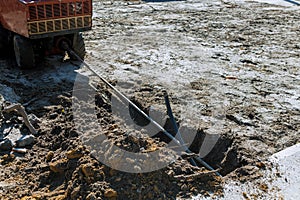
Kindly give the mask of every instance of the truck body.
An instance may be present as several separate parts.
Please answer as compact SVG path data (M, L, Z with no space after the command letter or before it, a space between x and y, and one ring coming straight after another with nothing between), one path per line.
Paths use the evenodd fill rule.
M34 55L30 57L34 60L37 54L43 54L51 52L56 52L59 48L59 43L62 41L66 41L75 51L81 57L85 56L81 45L84 45L83 39L80 33L91 29L92 25L92 0L37 0L33 1L27 0L0 0L0 47L4 49L10 45L14 46L14 51L17 63L20 67L35 64L28 59L20 58L24 52L17 52L30 48ZM24 60L26 62L19 63ZM26 53L28 57L28 52L25 52Z

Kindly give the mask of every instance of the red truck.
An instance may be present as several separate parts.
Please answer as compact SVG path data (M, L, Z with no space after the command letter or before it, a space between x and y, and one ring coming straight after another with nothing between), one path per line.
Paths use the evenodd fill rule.
M81 32L90 30L92 26L92 0L37 0L33 1L27 0L0 0L0 51L7 51L11 46L14 52L17 65L22 68L30 68L35 66L36 58L49 54L61 51L60 45L63 42L67 43L79 57L83 58L85 54L85 47L83 38Z

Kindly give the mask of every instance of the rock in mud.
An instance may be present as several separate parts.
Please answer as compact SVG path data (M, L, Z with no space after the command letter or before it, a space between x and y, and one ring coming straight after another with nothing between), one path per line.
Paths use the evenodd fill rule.
M47 162L51 161L54 156L54 152L53 151L49 151L51 152L48 152L46 156L46 160Z
M47 192L36 192L31 195L33 196L26 196L21 199L22 200L37 200L41 199L54 200L62 200L66 199L65 195L65 191L63 190L53 190L55 191Z
M78 149L74 149L67 152L66 153L67 158L70 159L77 159L82 157L83 156L83 152L82 151L83 147L79 147Z
M5 140L0 142L0 150L4 151L8 151L12 150L13 145L12 144L11 140L7 139L5 139Z
M114 190L110 188L106 190L105 189L104 195L105 197L110 198L112 199L117 197L117 192Z
M81 169L82 169L83 174L87 177L94 177L95 173L94 167L88 164L84 164L86 165L83 165Z
M27 149L25 148L13 148L12 151L18 153L25 154L27 151Z
M31 135L27 135L22 137L16 141L16 146L19 147L24 147L30 145L34 142L35 138L35 136L34 136L30 134Z
M74 188L72 192L71 193L71 199L76 199L80 191L80 186L79 186L75 188Z
M49 119L56 119L58 116L58 114L56 113L52 113L49 115Z
M97 198L95 194L96 193L91 192L93 193L89 193L91 194L87 195L86 200L96 200Z
M41 121L37 116L33 114L29 114L28 117L29 122L34 126L38 125L37 124L41 122Z
M13 154L7 154L1 157L3 158L0 160L0 162L2 165L12 161L15 159L15 155Z
M85 180L89 183L90 183L103 179L103 171L101 169L94 166L90 163L86 164L81 165L81 170L84 176Z
M67 169L67 165L68 161L67 159L62 159L49 163L50 170L56 173L60 173L64 172L65 169Z

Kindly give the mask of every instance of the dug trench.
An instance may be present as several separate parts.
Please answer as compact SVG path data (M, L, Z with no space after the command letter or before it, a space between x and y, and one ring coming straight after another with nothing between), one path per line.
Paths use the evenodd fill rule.
M218 170L221 174L221 175L225 176L236 169L243 166L247 165L249 163L247 161L242 159L242 155L238 151L238 147L233 137L229 136L233 134L227 133L219 136L212 148L207 155L203 156L202 160L209 164L213 168ZM149 115L150 106L154 103L152 99L155 99L157 103L163 104L162 100L164 99L164 90L158 91L160 90L155 89L155 86L149 85L144 85L136 91L131 100L144 112ZM197 156L200 152L201 147L204 145L205 138L209 135L205 129L193 127L188 127L184 132L188 134L197 132L196 133L192 141L185 145L195 154L189 157ZM134 122L140 126L146 126L151 122L146 118L136 109L129 105L129 109L130 115ZM182 134L176 131L173 124L169 117L165 120L165 124L162 127L176 139L176 134ZM156 138L160 141L166 143L166 144L170 143L172 139L166 135L162 130L160 132L152 136L152 138ZM168 112L166 108L166 111L161 110L159 115L167 115ZM176 118L178 128L180 129L180 124ZM197 161L197 166L202 166L202 164ZM178 103L178 100L174 99L175 105ZM146 100L145 97L151 100L149 101ZM186 136L180 136L184 138Z
M1 151L1 189L3 198L12 199L85 199L162 199L189 198L193 195L222 195L223 178L218 177L215 173L201 166L197 167L190 164L188 158L194 155L185 154L165 167L161 169L146 173L128 173L117 170L105 165L93 156L90 149L85 146L85 142L80 139L81 132L75 128L72 109L72 101L76 101L72 95L74 80L78 63L61 63L59 67L64 67L66 71L54 67L44 66L43 70L20 71L13 67L7 65L3 70L9 70L8 76L1 77L1 84L14 90L19 103L23 105L28 113L36 115L39 119L39 123L35 124L38 133L33 144L26 146L27 153L10 153ZM98 123L102 127L102 131L112 143L127 151L136 152L152 152L164 147L169 141L160 133L151 137L144 134L138 138L128 133L113 116L110 99L110 93L104 83L98 83L94 105L97 115ZM233 138L222 135L211 152L203 159L224 176L248 163L242 160L242 152L238 152L238 147ZM149 105L159 102L163 103L163 92L158 90L152 85L142 85L131 97L146 113ZM29 132L16 112L8 115L4 114L1 118L1 130L9 128L20 129L25 135ZM197 154L205 136L205 130L199 129L189 149ZM169 120L163 127L174 135L174 130ZM3 103L3 107L13 103L13 98L7 98ZM36 76L41 76L40 81L30 81ZM98 134L100 130L94 130L92 126L90 131L94 134ZM169 155L167 153L157 158L163 160ZM172 98L171 102L176 104L176 98ZM81 107L90 106L82 102ZM44 80L48 84L41 84Z

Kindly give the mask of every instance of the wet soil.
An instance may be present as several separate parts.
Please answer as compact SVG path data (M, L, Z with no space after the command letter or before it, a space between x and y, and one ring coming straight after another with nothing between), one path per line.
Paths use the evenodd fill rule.
M33 70L19 70L10 56L2 57L0 61L0 85L1 109L13 103L21 103L29 114L33 114L41 120L34 125L38 132L33 143L25 147L26 154L7 151L0 151L0 183L1 199L190 199L198 194L198 198L222 198L224 185L229 181L235 181L239 184L254 182L255 188L250 195L245 192L240 194L240 198L252 198L276 196L280 191L276 188L272 188L261 178L266 170L273 167L267 162L270 155L299 142L300 80L298 62L300 54L299 37L299 9L252 2L232 1L176 1L155 3L151 2L112 2L94 1L93 30L84 33L88 53L85 61L148 114L154 109L158 114L153 114L156 121L166 121L161 125L169 132L175 136L174 128L168 117L164 100L164 91L168 92L176 120L183 133L184 138L188 141L187 145L194 154L200 154L203 159L222 174L222 178L198 163L199 167L194 166L189 162L193 154L184 154L171 162L172 148L159 155L157 162L170 162L161 169L145 173L130 173L115 169L121 164L113 161L114 153L107 155L100 146L95 155L88 140L83 139L87 132L91 138L101 133L113 144L129 152L152 152L166 147L171 140L159 131L152 134L127 126L124 120L116 111L110 89L94 76L78 61L61 62L61 56L49 56ZM0 139L19 130L20 134L30 134L17 112L0 116ZM81 88L83 98L92 87L80 88L74 86L88 80L96 89L91 97L93 102L85 102L74 94ZM74 102L79 102L82 110L92 108L93 113L84 113L81 123L87 125L88 129L78 129L74 107ZM143 126L149 122L141 117L132 109L131 118L139 125ZM201 148L208 137L213 144L211 149L204 154ZM108 166L104 161L111 161ZM273 174L267 181L272 181Z

